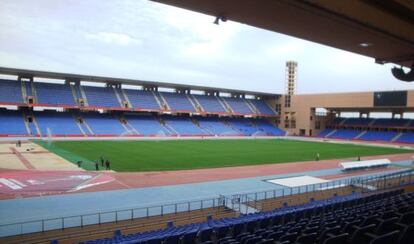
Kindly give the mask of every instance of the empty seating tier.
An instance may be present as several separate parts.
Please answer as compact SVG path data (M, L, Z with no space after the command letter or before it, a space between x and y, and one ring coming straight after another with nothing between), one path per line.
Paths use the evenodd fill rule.
M256 99L254 100L250 100L256 108L260 114L265 115L275 115L275 113L269 106L265 101L261 100L256 100Z
M124 117L128 122L131 126L137 130L140 135L147 136L166 136L172 134L169 130L162 125L155 117L151 116L126 115Z
M253 114L253 112L249 107L246 102L245 99L239 98L225 97L223 98L231 108L232 109L234 113L243 114Z
M28 130L24 121L23 113L11 110L2 110L0 115L4 124L0 130L2 135L26 135L29 130L31 135L50 136L130 136L221 136L284 136L285 132L271 124L265 119L228 118L210 117L208 118L196 116L190 117L186 116L182 116L141 114L130 112L116 114L92 112L69 112L41 111L32 112L28 110L27 115L33 115L33 121L27 123Z
M105 114L90 113L86 114L81 115L84 120L89 126L92 130L95 135L104 136L121 136L126 134L127 132L125 128L122 125L119 119L110 114Z
M79 136L83 135L76 123L75 119L72 114L68 113L56 112L38 112L34 114L39 126L42 136Z
M132 106L137 109L156 110L160 110L160 107L153 93L150 91L136 90L126 89L124 90L130 101Z
M369 131L367 132L358 139L373 141L390 141L398 134L397 132L389 131L382 131L384 132L376 131Z
M164 92L160 92L160 95L164 97L170 107L171 110L176 111L196 112L195 108L194 107L188 98L186 94L170 93Z
M22 95L22 92L21 83L17 81L1 80L0 78L0 103L20 104L24 103Z
M168 126L173 127L174 131L178 133L178 135L186 136L190 135L195 136L202 136L209 135L209 133L208 133L197 126L188 118L184 118L168 116L164 116L163 119Z
M74 100L74 99L70 85L66 84L60 84L42 83L34 83L36 88L37 94L37 104L48 105L65 106L65 105L69 106L73 106L77 105Z
M203 108L205 112L210 113L227 113L227 112L216 96L210 96L194 95L194 96Z
M100 107L117 108L122 107L116 96L113 88L109 87L99 87L83 86L82 88L84 89L87 100L89 106Z
M18 111L8 111L0 110L0 135L11 135L9 136L16 135L28 135L28 132L25 125L24 118L22 112Z
M358 136L361 132L362 131L354 130L339 129L334 132L334 133L329 136L329 138L346 139L353 139Z
M407 132L405 133L404 133L396 140L397 142L406 143L414 143L414 132Z
M224 123L224 121L218 119L218 118L213 117L211 118L199 118L198 121L200 127L207 131L212 135L219 136L228 136L243 135L238 131L234 129L228 125Z

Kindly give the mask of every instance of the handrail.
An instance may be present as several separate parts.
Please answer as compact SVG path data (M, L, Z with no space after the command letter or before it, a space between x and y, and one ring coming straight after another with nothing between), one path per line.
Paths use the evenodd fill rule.
M334 180L329 182L323 183L318 183L304 186L292 187L285 188L272 190L268 191L252 192L247 192L239 194L232 195L231 199L240 199L243 204L243 199L247 199L249 198L256 202L259 200L264 200L294 195L299 194L325 190L342 187L351 186L355 186L356 183L362 184L362 191L367 190L365 186L371 181L375 180L377 181L381 179L385 180L399 177L400 179L402 175L408 175L410 176L414 174L414 170L411 169L407 170L389 173L385 173L367 176L362 176L350 178ZM414 177L410 177L410 182L413 182Z
M161 205L142 207L100 212L85 214L43 219L36 220L22 221L12 223L2 224L0 226L0 237L3 237L15 235L20 235L38 232L42 232L51 230L62 229L73 227L82 227L86 225L101 224L112 222L117 222L123 220L132 220L140 218L146 218L158 216L162 216L168 214L175 214L197 210L201 210L223 206L219 198L210 198L191 201L186 201ZM31 226L31 230L25 230L24 226ZM13 232L13 226L18 227L18 229L14 228Z
M157 227L161 224L166 224L172 220L176 221L185 220L195 220L205 216L201 214L199 215L193 216L185 218L185 217L168 220L160 220L155 222L134 224L130 222L126 224L118 226L102 228L94 230L89 231L86 233L80 231L71 233L63 232L63 231L59 234L57 234L52 237L48 237L30 238L30 241L49 241L63 237L65 240L75 238L81 238L86 236L90 236L94 234L102 234L113 233L114 229L123 231L138 228L143 228L151 226ZM217 210L216 214L222 214L230 212L228 209L224 209L221 211ZM83 228L81 227L72 227L75 228ZM6 236L2 238L7 238Z

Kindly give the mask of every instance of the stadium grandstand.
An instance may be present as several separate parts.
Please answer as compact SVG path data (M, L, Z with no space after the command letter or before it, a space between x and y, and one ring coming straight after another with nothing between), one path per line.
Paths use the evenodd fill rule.
M285 67L285 93L262 92L201 85L193 85L104 76L7 67L0 67L0 243L69 243L92 244L120 243L127 244L316 244L410 244L414 237L414 111L414 90L406 90L303 94L297 94L298 65L297 61L287 61ZM230 20L316 42L371 57L379 64L393 63L405 68L394 68L393 73L399 80L410 81L412 73L406 71L414 60L413 5L400 0L378 1L265 1L227 1L153 0L161 3L210 15L218 26ZM115 37L107 33L99 33L106 44L113 42ZM132 41L121 35L121 44Z

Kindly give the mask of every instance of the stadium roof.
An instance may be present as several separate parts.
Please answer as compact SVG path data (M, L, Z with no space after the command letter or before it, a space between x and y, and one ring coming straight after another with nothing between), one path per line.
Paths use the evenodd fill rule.
M177 84L152 81L146 81L133 79L121 78L98 76L85 75L77 74L63 73L44 71L37 71L33 70L12 68L4 67L0 67L0 74L9 75L13 75L27 77L33 77L50 79L54 79L74 81L78 80L83 81L95 82L104 83L118 83L130 85L153 86L166 88L181 89L186 89L206 91L216 91L229 93L242 94L246 94L260 96L278 96L281 94L260 92L241 90L233 89L229 89L214 87L198 86Z
M223 17L238 22L300 38L374 58L379 63L395 63L410 67L414 57L414 2L403 0L353 0L343 1L321 0L253 0L249 1L229 0L206 0L202 1L186 0L152 0L158 2L214 16Z

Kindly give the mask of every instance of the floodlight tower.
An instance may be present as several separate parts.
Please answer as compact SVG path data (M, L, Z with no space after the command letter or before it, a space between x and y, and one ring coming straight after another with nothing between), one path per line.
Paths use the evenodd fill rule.
M295 61L287 61L286 64L286 74L285 81L286 79L285 90L285 107L290 107L291 100L291 96L295 94L296 92L297 73L297 69L298 63Z

